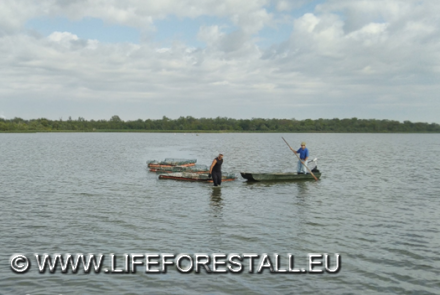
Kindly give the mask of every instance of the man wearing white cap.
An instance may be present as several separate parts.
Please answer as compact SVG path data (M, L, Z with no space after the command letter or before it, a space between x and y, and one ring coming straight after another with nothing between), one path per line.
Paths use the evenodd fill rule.
M309 156L309 152L307 148L306 147L306 143L304 142L301 143L301 148L296 151L294 150L292 151L296 154L299 154L299 158L302 159L298 161L297 170L298 173L301 174L305 174L307 173L307 169L306 168L301 162L301 161L305 163Z
M220 152L219 156L214 159L210 168L209 177L213 176L212 177L214 184L214 186L220 186L222 181L222 177L221 166L223 162L223 154L221 153Z

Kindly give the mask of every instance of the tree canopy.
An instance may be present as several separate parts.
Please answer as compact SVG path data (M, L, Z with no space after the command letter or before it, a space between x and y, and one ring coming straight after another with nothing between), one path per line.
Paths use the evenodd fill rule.
M75 131L157 131L165 132L169 131L180 132L186 131L201 132L310 132L357 133L370 132L374 133L401 132L423 132L440 133L440 125L435 123L415 123L408 121L401 122L390 120L362 119L352 118L348 119L308 119L304 120L286 119L265 119L261 118L243 119L234 119L225 117L209 118L195 118L190 116L171 119L165 116L161 119L152 119L128 121L123 121L119 116L115 115L108 120L92 120L88 121L81 117L75 120L70 118L66 121L60 120L51 120L44 118L25 120L20 118L8 119L0 119L0 132L26 132Z

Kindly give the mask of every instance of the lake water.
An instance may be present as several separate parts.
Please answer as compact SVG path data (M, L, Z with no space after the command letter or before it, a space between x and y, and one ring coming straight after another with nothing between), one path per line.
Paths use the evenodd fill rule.
M38 133L34 134L0 134L0 233L0 294L206 294L297 294L314 293L339 294L440 294L440 134L200 134L108 133ZM123 274L71 272L40 273L33 253L103 253L108 262L110 252L120 257L126 253L222 253L293 254L298 267L306 267L308 253L329 253L332 260L335 252L341 255L340 271L336 273L271 273L267 268L261 273L244 271L240 273L208 274L204 271L181 273L171 266L166 274L146 273L142 266L137 272ZM238 173L237 181L224 183L221 189L213 189L211 184L160 180L146 169L146 160L162 160L167 157L198 158L198 163L209 165L218 152L225 153L223 171ZM312 158L317 157L322 176L320 181L269 183L247 183L239 175L239 171L296 171L296 158L282 140L281 135L297 149L301 141L306 141ZM30 270L19 275L10 269L10 256L19 252L30 258Z

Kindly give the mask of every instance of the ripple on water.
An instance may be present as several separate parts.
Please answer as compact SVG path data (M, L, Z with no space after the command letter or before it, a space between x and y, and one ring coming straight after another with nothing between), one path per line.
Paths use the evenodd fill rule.
M0 245L0 292L15 294L121 293L184 294L204 293L219 294L274 294L307 293L436 294L440 288L436 263L440 254L440 201L438 197L440 169L427 159L440 158L439 139L437 135L398 134L212 134L147 134L63 133L57 134L0 134L0 180L1 184ZM38 274L35 266L25 275L15 275L5 263L13 253L64 253L219 253L293 253L298 267L307 267L307 253L341 253L343 266L338 274L309 275L287 274L249 274L246 270L240 274L182 274L171 268L167 274L154 275L139 271L135 274L118 275L98 274ZM145 161L170 157L197 158L199 164L209 164L220 150L225 153L224 170L237 174L241 171L296 171L296 159L280 137L285 137L295 148L302 139L306 141L313 157L318 157L322 177L320 181L268 183L247 183L242 179L224 184L220 190L213 190L209 184L157 180L156 174L147 171ZM421 153L426 156L422 160L410 155ZM429 167L429 178L424 170L413 167ZM412 142L422 140L425 145L417 146Z

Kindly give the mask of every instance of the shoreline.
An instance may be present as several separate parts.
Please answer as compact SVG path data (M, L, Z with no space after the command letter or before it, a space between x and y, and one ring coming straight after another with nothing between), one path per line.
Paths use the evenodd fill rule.
M297 131L293 132L289 131L253 131L223 130L140 130L132 129L134 130L114 129L100 129L96 130L20 130L0 131L0 134L9 134L13 133L17 134L22 133L192 133L196 134L209 133L248 133L252 134L257 133L290 133L294 134L301 133L311 133L334 134L439 134L440 132L432 131L425 131L415 132L411 131L407 132L374 131L375 132L369 131L365 132L349 131L342 132L334 131Z

